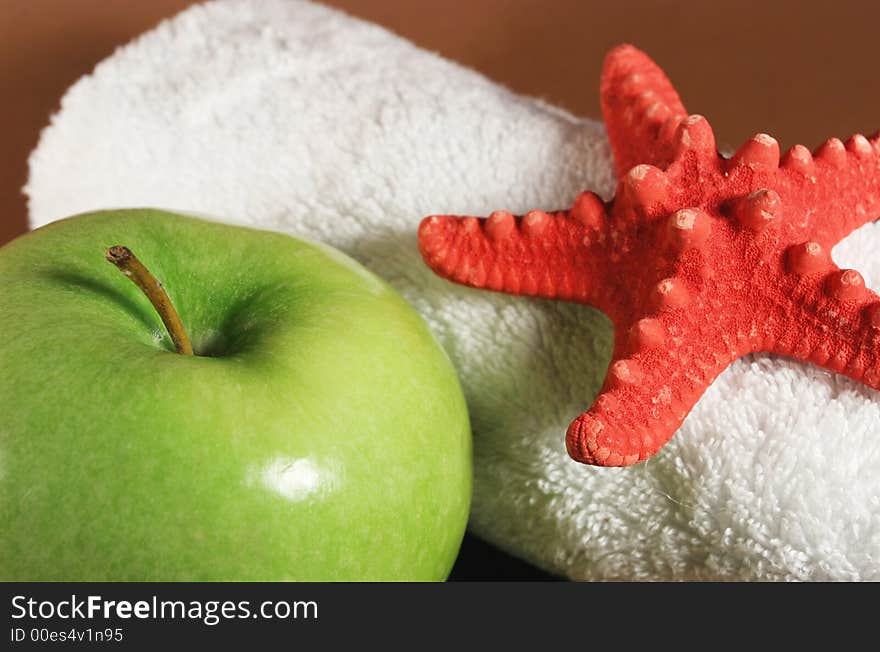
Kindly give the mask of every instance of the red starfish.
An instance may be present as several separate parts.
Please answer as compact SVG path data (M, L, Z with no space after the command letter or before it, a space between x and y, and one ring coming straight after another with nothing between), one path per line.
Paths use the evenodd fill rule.
M880 139L854 135L845 144L833 137L813 153L797 144L781 158L777 141L765 134L753 135L730 160L718 155L712 129L704 116L687 114L673 86L655 63L634 47L623 44L606 56L601 82L602 110L620 181L613 201L605 202L589 191L580 194L569 211L532 211L519 218L500 210L485 218L438 216L426 217L419 229L420 250L427 264L437 273L457 283L520 295L566 300L595 306L612 318L615 334L613 357L602 390L590 409L571 424L565 437L569 454L579 462L611 466L628 465L647 459L669 440L705 390L733 360L748 353L765 351L805 360L880 389L880 301L855 270L840 270L830 259L831 248L852 231L880 214Z

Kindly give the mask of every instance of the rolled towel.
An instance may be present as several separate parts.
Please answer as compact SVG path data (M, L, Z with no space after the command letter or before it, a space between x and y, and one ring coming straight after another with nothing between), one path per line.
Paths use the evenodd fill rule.
M548 570L577 579L729 579L880 580L880 393L800 362L764 355L747 356L723 372L670 443L647 463L619 469L586 467L568 459L563 441L566 427L596 395L610 359L612 336L609 320L589 307L474 291L436 278L422 263L415 238L420 218L431 213L484 214L502 208L521 214L532 208L566 207L586 187L608 196L615 186L610 154L601 125L507 91L475 73L431 54L380 28L319 5L288 0L223 0L193 7L116 52L69 90L32 156L27 190L33 227L84 210L126 206L153 206L203 213L220 219L317 238L344 250L392 283L425 317L458 368L469 404L475 437L474 496L470 529L493 543ZM880 277L880 226L869 225L850 237L834 253L838 263L859 268L875 288Z

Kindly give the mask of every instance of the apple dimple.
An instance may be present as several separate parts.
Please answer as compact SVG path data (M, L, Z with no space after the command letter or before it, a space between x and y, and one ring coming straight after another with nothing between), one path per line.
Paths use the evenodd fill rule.
M193 333L193 346L195 355L203 357L224 357L230 353L230 340L225 333L219 330L210 329L199 333Z

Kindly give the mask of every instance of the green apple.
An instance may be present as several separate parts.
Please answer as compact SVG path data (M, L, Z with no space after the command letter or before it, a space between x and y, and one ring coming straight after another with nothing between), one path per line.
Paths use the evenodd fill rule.
M0 249L0 580L441 580L448 575L460 545L468 515L471 484L471 440L466 405L452 365L418 314L389 286L335 249L290 237L147 209L99 212L70 218L26 234ZM104 259L106 248L126 244L164 286L192 341L195 355L178 354L155 308L139 289Z

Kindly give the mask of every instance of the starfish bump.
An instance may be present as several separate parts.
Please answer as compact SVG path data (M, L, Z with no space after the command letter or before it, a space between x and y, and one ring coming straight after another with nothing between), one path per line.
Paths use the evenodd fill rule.
M766 134L753 135L729 160L718 154L712 129L705 117L687 114L672 84L658 66L635 47L624 45L609 52L601 78L601 105L620 183L614 198L606 203L590 191L581 193L568 211L532 211L522 217L498 210L486 218L432 215L419 226L419 246L425 262L438 274L457 283L514 294L571 301L594 306L608 314L616 330L613 355L603 387L592 406L569 426L565 442L572 458L583 463L610 466L628 465L647 459L669 440L707 388L732 361L748 353L766 351L807 361L880 389L880 300L856 270L840 270L831 260L830 249L850 232L880 215L880 141L856 134L845 143L832 137L813 153L799 144L781 155L778 141Z

